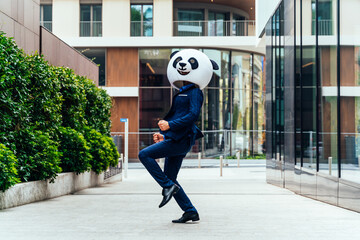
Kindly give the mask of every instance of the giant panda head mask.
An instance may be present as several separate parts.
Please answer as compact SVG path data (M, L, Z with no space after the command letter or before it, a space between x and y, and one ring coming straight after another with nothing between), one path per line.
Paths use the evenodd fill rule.
M197 50L193 49L186 49L181 51L177 51L171 54L169 63L167 69L167 74L169 81L173 87L179 89L183 85L183 81L191 82L197 85L200 89L204 89L209 83L211 79L214 70L218 70L219 68L217 64L212 60L211 60L203 53Z

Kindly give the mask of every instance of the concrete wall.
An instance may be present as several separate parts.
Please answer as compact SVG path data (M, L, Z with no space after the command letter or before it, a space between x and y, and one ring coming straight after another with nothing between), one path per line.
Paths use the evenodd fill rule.
M58 36L63 37L79 37L80 19L80 4L79 0L53 0L53 33Z
M0 0L0 30L6 33L6 36L10 37L14 37L17 44L20 48L24 49L26 53L32 53L39 50L39 34L40 16L39 18L40 10L40 0Z
M44 28L41 28L41 52L49 63L56 66L64 66L73 69L75 73L82 76L86 76L90 79L97 85L99 81L99 67L95 63L91 62L88 58L84 56L51 33Z
M168 0L154 0L153 5L153 15L154 37L165 37L163 36L169 37L173 35L173 2Z
M86 188L93 187L106 183L118 181L122 180L122 175L118 174L108 179L104 180L104 174L97 175L93 172L88 172L81 174L77 175L74 173L63 173L58 175L54 183L49 183L49 181L36 181L18 184L4 192L0 192L0 210L13 207L57 197L75 192Z
M130 37L130 0L103 0L102 20L103 28L103 37ZM125 10L128 9L128 11Z

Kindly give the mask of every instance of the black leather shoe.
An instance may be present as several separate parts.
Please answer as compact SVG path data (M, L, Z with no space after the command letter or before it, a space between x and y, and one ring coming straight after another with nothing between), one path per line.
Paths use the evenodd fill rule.
M174 223L186 223L188 221L192 220L193 222L198 221L200 220L199 215L197 212L185 212L180 219L174 220L171 221Z
M172 186L168 188L164 188L162 191L163 199L159 206L159 208L163 207L165 205L171 200L172 196L176 194L179 190L181 188L177 185L176 184L172 185Z

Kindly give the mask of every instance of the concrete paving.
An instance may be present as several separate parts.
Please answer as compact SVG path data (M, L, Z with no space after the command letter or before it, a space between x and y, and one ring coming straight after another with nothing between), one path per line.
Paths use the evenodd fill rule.
M303 197L286 190L265 183L265 168L262 164L257 166L249 166L225 168L220 178L218 168L185 168L180 170L179 181L199 211L201 220L197 223L183 224L172 224L171 220L180 217L182 213L173 199L163 208L159 209L158 205L161 200L161 189L153 180L145 170L136 168L129 169L128 176L124 181L84 190L70 195L0 211L0 239L8 240L17 239L37 240L68 239L122 239L126 240L137 239L197 239L251 239L328 239L360 239L360 214Z

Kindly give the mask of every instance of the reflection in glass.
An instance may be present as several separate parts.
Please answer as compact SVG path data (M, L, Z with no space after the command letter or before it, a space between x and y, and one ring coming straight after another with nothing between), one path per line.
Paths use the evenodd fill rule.
M358 40L360 39L360 28L359 24L360 18L360 14L353 14L355 10L360 9L360 1L340 1L340 7L341 11L340 22L340 82L341 86L340 91L340 124L341 128L340 141L341 145L340 149L341 157L341 178L358 183L360 183L360 93L360 44Z
M321 101L319 139L318 143L319 145L319 171L329 174L331 169L331 175L338 176L338 168L337 123L337 51L337 46L332 46L324 47L326 46L320 48L320 60L321 93L322 91ZM319 38L319 43L323 40Z
M169 82L167 78L167 67L171 53L172 53L172 49L139 49L140 73L140 86L170 86Z
M157 124L159 120L163 119L163 118L169 110L170 106L171 99L170 95L171 89L169 88L140 88L139 105L140 103L140 131L158 131L158 126Z
M153 5L137 5L133 4L135 5L131 5L131 24L130 28L131 36L152 36L153 34Z
M213 87L228 88L229 86L229 60L230 62L229 55L230 57L229 51L216 50L212 49L204 49L203 52L211 59L215 61L218 65L219 66L219 70L214 70L214 73L212 78L208 86L209 87Z

